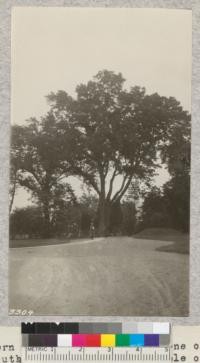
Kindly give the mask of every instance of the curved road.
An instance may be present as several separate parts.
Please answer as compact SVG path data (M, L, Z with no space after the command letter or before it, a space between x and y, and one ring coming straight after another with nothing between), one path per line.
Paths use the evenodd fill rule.
M189 278L189 256L175 253L160 252L155 249L172 242L157 241L124 237L111 237L107 238L97 238L93 240L78 241L59 245L21 248L10 249L10 309L33 310L35 315L108 315L151 316L183 316L188 315Z

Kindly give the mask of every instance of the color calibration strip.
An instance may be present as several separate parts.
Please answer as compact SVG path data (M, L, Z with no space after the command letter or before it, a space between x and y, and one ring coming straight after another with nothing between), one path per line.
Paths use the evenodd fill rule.
M170 343L170 335L148 334L57 334L22 334L22 346L25 347L159 347L168 346Z
M21 329L22 335L22 346L25 347L157 347L168 346L170 343L170 323L132 323L128 322L129 323L51 323L22 323Z

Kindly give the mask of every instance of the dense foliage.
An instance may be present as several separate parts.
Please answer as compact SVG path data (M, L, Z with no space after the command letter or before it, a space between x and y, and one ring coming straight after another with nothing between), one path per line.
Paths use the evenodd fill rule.
M142 225L170 224L170 217L175 222L177 228L188 229L189 172L190 166L190 116L173 97L162 97L157 94L147 95L144 88L136 86L127 91L124 87L124 79L121 73L117 74L111 71L104 70L99 72L92 80L85 84L78 85L76 89L76 97L72 97L64 91L53 92L47 97L50 107L48 114L39 121L33 118L24 126L13 125L11 151L11 211L16 188L20 186L26 188L30 193L35 204L39 208L43 221L43 235L47 237L58 232L67 233L63 225L69 225L71 211L75 210L77 229L83 233L87 234L92 221L99 235L106 235L112 233L133 233L135 229L137 216L135 204L135 200L144 197L143 209L140 218ZM171 179L167 182L162 190L157 190L152 186L151 181L161 162L167 166ZM74 176L82 180L89 192L91 199L89 204L88 196L83 196L81 200L77 200L76 192L68 181L68 176ZM143 197L141 185L148 185L150 189ZM15 211L12 217L16 214L20 211ZM127 194L129 198L125 201Z

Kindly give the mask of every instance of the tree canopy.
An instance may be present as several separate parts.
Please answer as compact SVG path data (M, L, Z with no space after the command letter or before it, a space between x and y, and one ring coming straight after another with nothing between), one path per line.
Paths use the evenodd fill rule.
M66 182L66 171L64 175L61 167L62 161L59 154L60 146L60 140L59 135L57 135L55 119L52 114L49 114L40 121L40 122L35 119L30 119L27 126L19 126L15 125L13 128L11 148L11 176L15 174L15 180L11 179L12 190L14 190L16 182L30 192L32 197L37 204L41 207L45 222L43 230L46 237L50 235L51 221L53 214L61 203L68 201L68 199L75 201L75 196L71 185Z
M27 127L16 127L14 131L13 146L14 150L12 160L18 170L18 154L20 153L21 164L19 180L20 184L30 189L35 196L41 200L45 211L45 205L49 205L54 189L69 175L78 176L89 187L93 189L98 198L98 230L100 235L106 234L112 221L113 210L120 210L121 201L131 185L149 181L155 173L160 162L166 164L172 176L178 164L177 149L181 158L181 163L186 161L189 148L190 134L190 116L175 98L161 96L156 93L148 95L144 87L135 86L127 90L125 86L125 80L121 73L116 73L112 71L104 70L99 72L88 83L78 85L76 89L76 96L73 97L61 90L56 93L50 93L47 97L50 108L48 115L39 121L32 119ZM65 193L72 194L72 190L68 186Z
M99 72L93 79L86 84L79 84L76 89L77 97L73 98L63 91L59 91L55 94L51 93L48 98L52 112L57 121L57 126L62 134L70 132L74 147L71 151L70 158L74 155L70 162L74 174L81 176L85 182L93 188L99 197L99 232L104 234L108 226L111 205L120 201L127 191L133 179L144 180L153 176L158 164L158 155L160 154L164 163L169 158L170 150L174 145L171 140L175 140L178 145L189 138L190 122L190 115L183 110L179 102L172 97L162 97L157 94L147 95L144 88L136 86L127 91L124 87L125 80L122 75L106 70ZM121 184L114 190L114 183L119 174L121 178Z

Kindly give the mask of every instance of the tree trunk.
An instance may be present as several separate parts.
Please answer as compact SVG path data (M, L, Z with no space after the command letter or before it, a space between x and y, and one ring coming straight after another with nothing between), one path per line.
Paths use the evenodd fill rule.
M49 208L49 204L46 200L43 204L43 208L44 222L43 237L46 238L50 238L51 234L51 226L50 217Z
M17 172L15 172L14 180L13 182L13 186L11 192L11 198L9 208L9 212L11 213L14 200L16 190L17 178Z
M99 201L98 212L98 235L101 236L107 236L109 233L110 215L111 207L110 202L109 202L104 199L101 199L101 197Z

